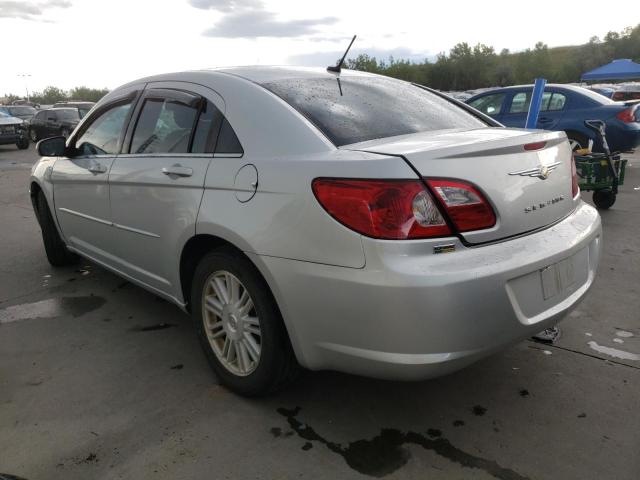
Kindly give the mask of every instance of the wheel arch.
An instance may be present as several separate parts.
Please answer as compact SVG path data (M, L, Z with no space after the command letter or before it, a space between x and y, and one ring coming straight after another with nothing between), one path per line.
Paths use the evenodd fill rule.
M180 256L179 276L180 282L180 291L183 297L186 311L191 312L190 300L193 277L199 261L214 248L227 247L234 250L246 258L254 267L264 281L275 304L279 310L291 345L299 363L304 366L304 356L295 332L295 328L289 320L282 297L272 276L257 254L244 251L231 241L220 236L208 233L199 233L188 239L182 249Z

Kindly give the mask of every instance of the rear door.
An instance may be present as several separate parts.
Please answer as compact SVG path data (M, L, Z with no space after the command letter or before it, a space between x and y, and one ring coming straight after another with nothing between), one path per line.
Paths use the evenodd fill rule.
M49 110L45 112L45 122L44 122L42 134L41 133L42 138L46 138L58 135L60 130L60 126L57 114L54 110Z
M567 97L561 92L554 90L548 90L543 93L541 108L536 128L547 130L555 130L564 113L567 101ZM508 103L505 107L505 112L500 120L505 126L523 128L525 127L531 100L532 89L529 89L515 92Z
M55 211L67 244L96 260L110 264L113 235L109 198L108 175L123 138L126 125L138 92L132 88L120 97L105 105L93 113L69 141L69 149L74 152L74 156L58 158L54 164L51 180L53 184Z
M202 197L206 172L213 155L215 141L222 121L224 106L222 99L211 90L198 85L182 82L155 82L147 85L127 134L123 151L115 161L109 175L111 206L115 236L114 247L119 269L155 290L169 294L175 294L179 281L178 274L179 250L186 240L195 234L195 222Z

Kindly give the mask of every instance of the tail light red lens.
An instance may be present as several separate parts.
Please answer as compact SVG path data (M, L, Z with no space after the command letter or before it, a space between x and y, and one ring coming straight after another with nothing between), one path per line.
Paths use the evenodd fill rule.
M317 178L312 183L312 189L319 202L330 215L349 228L364 235L381 239L414 239L450 235L450 230L432 198L420 180L380 180Z
M632 107L619 112L616 116L618 119L625 123L630 123L635 122L634 108Z
M573 154L571 157L571 171L572 193L572 197L574 198L580 193L580 189L578 183L577 171L575 161L575 157Z
M482 194L472 185L462 181L446 180L438 180L426 179L428 184L438 196L451 220L457 229L461 232L470 231L489 228L495 225L496 219L493 209Z
M543 141L539 142L531 143L524 145L524 150L531 151L543 149L546 145L547 141Z

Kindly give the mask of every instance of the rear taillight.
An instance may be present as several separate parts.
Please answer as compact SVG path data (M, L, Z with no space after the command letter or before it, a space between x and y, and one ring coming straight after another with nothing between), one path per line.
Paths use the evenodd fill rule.
M628 108L619 112L616 116L618 119L625 123L630 123L635 122L634 108L632 107L633 108Z
M318 178L312 182L312 189L319 202L330 215L349 228L364 235L381 239L414 239L450 235L450 230L432 198L420 180L374 180Z
M439 198L451 220L459 232L464 232L489 228L495 225L496 221L495 213L490 205L483 195L472 185L458 180L430 179L426 179L427 183Z
M524 150L529 151L539 150L544 148L546 145L546 141L540 141L542 142L537 142L526 144L524 146Z
M575 161L575 156L572 155L570 158L571 166L571 171L572 193L572 197L575 198L580 193L580 189L578 183L577 171Z

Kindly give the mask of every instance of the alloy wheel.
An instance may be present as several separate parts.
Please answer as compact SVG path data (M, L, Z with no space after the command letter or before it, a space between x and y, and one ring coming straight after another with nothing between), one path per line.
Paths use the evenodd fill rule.
M238 376L246 376L254 372L260 362L261 348L261 331L260 322L253 301L249 292L239 279L228 271L221 270L211 274L205 283L202 298L202 316L206 335L210 345L218 361L231 373Z

